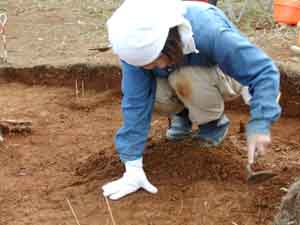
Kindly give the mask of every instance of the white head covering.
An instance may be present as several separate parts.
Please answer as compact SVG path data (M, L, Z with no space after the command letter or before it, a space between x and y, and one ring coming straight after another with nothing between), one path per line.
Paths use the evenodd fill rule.
M183 51L185 55L194 52L198 52L195 46L192 29L190 23L183 16L185 12L185 7L180 0L126 0L114 13L107 23L108 28L109 40L115 53L123 60L131 65L142 66L149 64L158 58L165 44L170 28L177 26L179 27L179 32L183 46Z

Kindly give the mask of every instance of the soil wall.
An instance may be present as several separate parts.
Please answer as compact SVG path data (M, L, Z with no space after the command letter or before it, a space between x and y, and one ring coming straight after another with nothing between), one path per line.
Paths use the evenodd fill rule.
M120 89L121 81L121 73L120 69L117 65L83 64L73 64L71 65L63 65L59 66L46 65L42 65L24 68L20 67L19 68L13 67L4 67L0 68L0 82L11 82L15 81L31 85L65 86L75 87L76 80L79 86L84 83L85 88L100 91L104 91L110 89ZM296 64L277 62L277 64L281 74L281 91L282 93L280 103L283 110L283 116L294 117L300 117L300 67ZM230 109L237 109L242 110L246 108L239 99L226 107Z
M92 89L98 91L104 91L110 89L116 88L120 89L120 71L119 67L111 65L83 64L74 64L72 65L53 66L51 65L42 65L24 68L20 67L19 68L13 67L6 67L0 68L0 82L19 82L31 85L63 86L75 87L76 79L79 86L83 80L86 89Z

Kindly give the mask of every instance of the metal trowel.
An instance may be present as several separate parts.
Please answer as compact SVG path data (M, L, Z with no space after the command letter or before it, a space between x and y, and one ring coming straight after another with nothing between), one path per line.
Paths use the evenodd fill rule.
M253 171L252 168L252 164L248 163L246 166L246 169L248 174L247 178L247 182L250 184L256 184L264 182L271 179L272 178L278 174L275 173L271 170L267 170ZM277 102L279 102L281 97L281 93L280 91L277 97Z
M253 171L252 168L252 164L250 164L248 163L246 167L247 173L248 171L247 182L250 184L256 184L264 182L272 178L277 175L277 174L272 171L273 170L269 170Z

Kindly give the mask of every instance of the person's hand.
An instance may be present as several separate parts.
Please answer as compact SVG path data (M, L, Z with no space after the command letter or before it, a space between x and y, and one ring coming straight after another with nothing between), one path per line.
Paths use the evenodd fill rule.
M248 158L248 162L249 164L253 164L255 160L256 156L265 154L267 149L271 142L271 139L270 135L266 134L255 134L247 137L247 142Z
M135 192L141 188L142 188L151 193L157 193L157 188L150 183L147 178L143 169L143 167L142 158L139 159L134 161L129 161L125 163L125 166L126 170L122 178L121 178L117 180L106 184L102 187L104 196L108 197L113 200L117 200L131 193Z

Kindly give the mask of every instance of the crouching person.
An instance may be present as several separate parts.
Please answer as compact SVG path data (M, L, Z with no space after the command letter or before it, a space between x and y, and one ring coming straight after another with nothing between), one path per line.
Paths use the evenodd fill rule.
M142 188L151 193L157 193L157 188L150 183L143 169L143 153L150 126L151 118L157 94L161 86L160 78L164 79L165 84L170 85L180 103L171 121L171 125L166 134L168 139L173 140L180 139L190 135L192 122L200 127L194 136L199 141L199 145L208 147L219 145L223 140L228 130L229 120L224 114L224 99L233 97L244 91L243 85L248 87L252 98L249 103L251 117L246 127L248 158L249 164L253 163L255 154L262 154L266 151L266 147L271 141L270 129L272 123L276 121L280 114L281 109L276 100L279 93L279 76L278 71L271 59L261 50L249 42L247 38L243 36L219 9L212 5L204 3L174 0L126 0L107 22L109 37L113 50L120 58L122 69L122 90L123 94L122 103L123 123L116 135L115 140L116 148L125 167L125 172L121 178L102 186L103 194L114 200L121 198Z
M232 78L223 74L217 67L203 67L188 66L178 69L171 73L168 78L157 78L157 82L155 106L156 111L164 115L173 117L170 126L166 133L167 140L181 140L191 135L192 128L192 124L198 125L198 132L192 136L201 147L214 147L219 145L224 139L227 133L229 126L229 121L224 112L224 102L233 100L241 95L247 105L251 99L247 87L244 87Z

